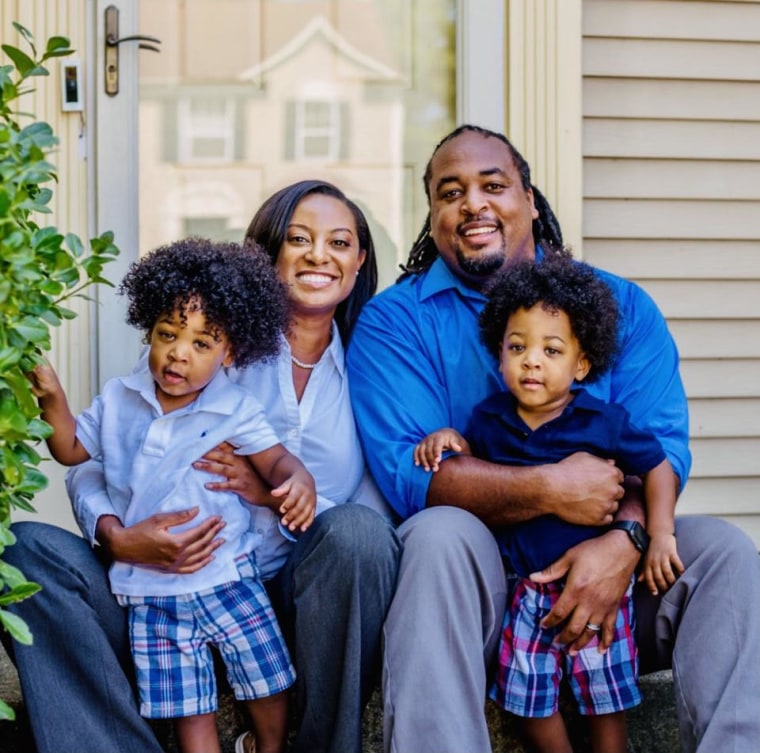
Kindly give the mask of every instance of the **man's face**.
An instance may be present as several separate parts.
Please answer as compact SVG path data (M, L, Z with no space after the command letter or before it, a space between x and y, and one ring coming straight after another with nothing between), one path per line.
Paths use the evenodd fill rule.
M481 287L509 259L532 258L536 254L531 225L538 214L533 201L533 192L523 187L518 169L507 146L498 139L475 132L466 131L443 145L433 157L429 184L431 223L431 235L441 256L452 271L470 285Z

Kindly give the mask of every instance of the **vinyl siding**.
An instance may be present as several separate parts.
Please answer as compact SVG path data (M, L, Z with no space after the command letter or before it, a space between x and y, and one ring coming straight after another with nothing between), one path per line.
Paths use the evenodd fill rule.
M652 295L668 319L682 356L682 373L689 400L693 469L678 512L716 514L738 524L760 544L760 2L645 0L583 0L583 256L588 261L635 280Z

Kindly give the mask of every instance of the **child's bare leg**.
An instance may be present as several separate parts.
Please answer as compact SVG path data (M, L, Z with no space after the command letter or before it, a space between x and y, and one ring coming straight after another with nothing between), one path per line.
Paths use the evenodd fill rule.
M549 717L543 718L525 718L521 719L530 750L536 753L572 753L572 749L564 722L559 712L556 712Z
M178 718L174 719L174 726L177 743L181 753L221 753L216 724L216 717L215 713L210 713Z
M625 712L612 713L589 717L589 728L592 753L627 753L627 738Z
M245 704L252 721L256 740L256 753L280 753L284 750L287 733L287 721L288 703L287 692L283 691L267 697L246 701Z

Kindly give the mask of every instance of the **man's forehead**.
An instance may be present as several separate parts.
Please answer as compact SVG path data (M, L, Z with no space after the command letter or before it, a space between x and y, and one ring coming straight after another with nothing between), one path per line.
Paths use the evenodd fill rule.
M511 151L501 140L475 133L462 134L443 145L434 156L431 165L431 176L436 183L446 180L455 180L462 174L476 174L486 177L499 174L504 175L512 174L517 170Z

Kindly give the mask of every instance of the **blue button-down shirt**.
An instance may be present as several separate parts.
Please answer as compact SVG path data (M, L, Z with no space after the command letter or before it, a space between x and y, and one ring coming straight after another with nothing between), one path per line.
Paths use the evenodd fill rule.
M507 391L496 393L475 407L467 435L474 456L502 464L523 466L558 462L575 452L582 451L615 461L618 467L627 475L643 475L665 461L665 455L658 440L651 432L634 427L624 406L604 402L592 396L584 389L576 389L572 400L560 415L533 430L518 416L516 399ZM600 535L606 528L571 524L553 515L544 515L496 532L502 553L508 558L512 570L523 577L543 569L556 560L568 549L585 540Z
M380 293L365 306L352 336L347 358L354 411L368 464L383 494L404 519L425 507L431 475L413 464L414 445L431 432L448 425L464 433L475 406L489 395L504 388L497 362L480 340L478 317L486 301L483 294L464 285L439 258L425 273L411 276ZM642 289L627 280L599 271L616 296L620 311L620 354L610 371L587 389L600 399L625 405L636 425L650 430L659 439L683 489L691 463L688 445L688 415L686 399L678 368L678 352L660 310Z

